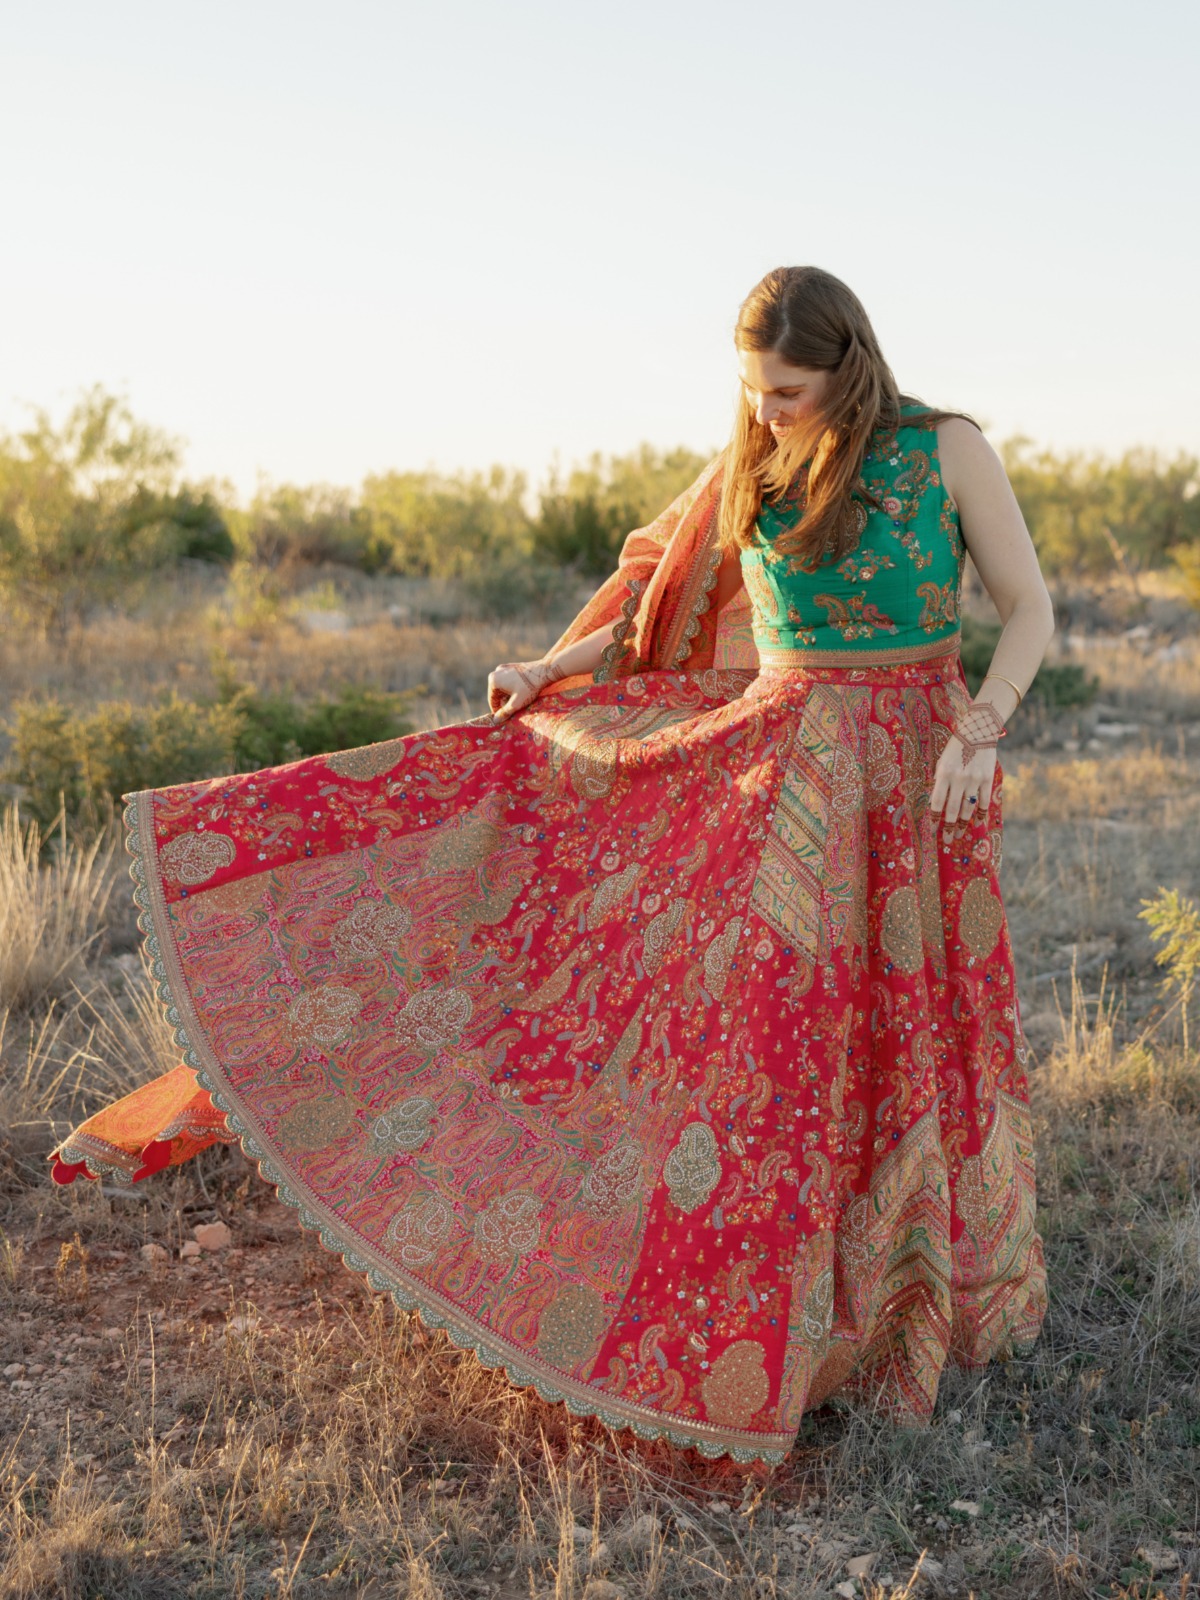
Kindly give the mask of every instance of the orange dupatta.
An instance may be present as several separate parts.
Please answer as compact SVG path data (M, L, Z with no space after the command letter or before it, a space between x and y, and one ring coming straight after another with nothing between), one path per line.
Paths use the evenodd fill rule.
M718 519L724 454L711 461L696 479L648 526L632 531L624 540L617 571L604 583L547 653L551 656L610 622L614 636L594 674L576 674L548 687L548 692L646 671L706 670L714 665L719 613L712 603L723 556L718 544ZM752 646L743 646L732 655L726 646L722 665L757 670L760 662Z

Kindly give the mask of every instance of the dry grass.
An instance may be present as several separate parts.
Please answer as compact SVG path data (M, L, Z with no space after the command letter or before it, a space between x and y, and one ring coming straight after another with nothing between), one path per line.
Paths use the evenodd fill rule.
M14 804L0 810L0 1011L22 1011L66 990L83 971L87 954L101 936L113 883L114 840L98 841L82 849L63 836L45 865L41 858L43 838L35 822L23 826Z
M613 1435L509 1385L362 1285L304 1233L237 1151L218 1150L134 1190L91 1183L50 1191L43 1153L79 1112L171 1063L171 1046L135 955L128 888L118 878L102 940L87 944L72 983L29 1002L0 1035L7 1155L0 1172L0 1318L8 1376L0 1395L0 1600L370 1596L697 1600L837 1596L852 1557L877 1556L860 1596L1178 1598L1200 1579L1200 1198L1200 1058L1183 1050L1177 1014L1163 1009L1139 900L1160 882L1200 892L1197 742L1161 720L1163 685L1149 667L1136 681L1125 663L1104 697L1144 731L1094 748L1075 717L1008 754L1004 873L1024 1015L1039 1058L1031 1078L1052 1305L1043 1338L1027 1358L977 1372L948 1371L930 1428L900 1431L862 1407L830 1407L808 1416L789 1461L768 1474ZM272 686L326 686L336 673L395 688L445 673L443 715L456 715L453 684L475 694L482 670L530 641L377 625L292 646L285 628L263 659ZM189 1262L178 1255L194 1224L220 1217L234 1230L233 1248ZM202 641L164 638L163 672L206 671ZM1200 683L1179 702L1178 724L1200 715ZM97 657L91 693L110 695ZM143 1259L147 1242L164 1247L166 1259Z

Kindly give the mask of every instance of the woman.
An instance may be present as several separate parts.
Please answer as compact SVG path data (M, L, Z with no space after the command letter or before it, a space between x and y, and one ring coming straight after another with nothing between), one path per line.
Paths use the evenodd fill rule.
M1049 599L1004 470L972 422L901 398L859 301L840 281L812 267L771 272L745 300L736 326L742 393L731 444L653 525L628 536L618 570L543 661L500 665L488 682L493 715L375 746L129 797L126 819L143 925L185 1064L87 1121L56 1153L55 1176L146 1175L234 1134L330 1249L483 1360L582 1414L737 1460L781 1460L808 1406L855 1389L909 1420L929 1415L946 1358L978 1364L1036 1336L1045 1302L1020 1021L998 873L1002 835L997 743L1054 631ZM964 537L1006 624L988 677L972 704L957 653Z

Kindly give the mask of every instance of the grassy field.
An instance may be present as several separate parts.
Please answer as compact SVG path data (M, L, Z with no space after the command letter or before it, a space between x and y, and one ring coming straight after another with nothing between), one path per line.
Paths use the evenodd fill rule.
M1083 632L1072 647L1103 683L1098 704L1054 718L1023 710L1005 744L1005 888L1026 1028L1037 1055L1031 1081L1052 1303L1043 1338L1029 1357L980 1372L947 1372L931 1427L899 1431L862 1408L832 1406L809 1415L789 1461L770 1472L703 1460L571 1418L454 1350L352 1276L305 1233L238 1151L220 1150L132 1190L85 1182L57 1191L46 1180L45 1152L85 1110L174 1063L170 1041L143 976L127 875L111 839L69 851L50 872L10 818L0 842L0 1268L0 1600L391 1596L579 1600L773 1596L1180 1597L1200 1579L1200 1056L1163 1000L1140 902L1160 885L1200 892L1200 652L1195 634L1166 650L1161 637ZM138 618L102 618L57 646L9 633L0 640L0 701L54 691L75 703L206 689L216 646L260 687L304 694L347 683L416 693L413 721L425 727L481 711L483 679L494 662L540 651L557 631L403 619L365 589L329 628L297 617L236 621L205 592L165 594ZM197 1224L227 1222L229 1245L180 1257Z

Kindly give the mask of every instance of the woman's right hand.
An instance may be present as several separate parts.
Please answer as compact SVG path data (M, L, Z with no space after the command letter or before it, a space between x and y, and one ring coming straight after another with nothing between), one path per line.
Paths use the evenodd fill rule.
M546 684L556 681L566 674L552 661L544 661L500 664L488 676L488 703L495 722L502 722L532 703Z

